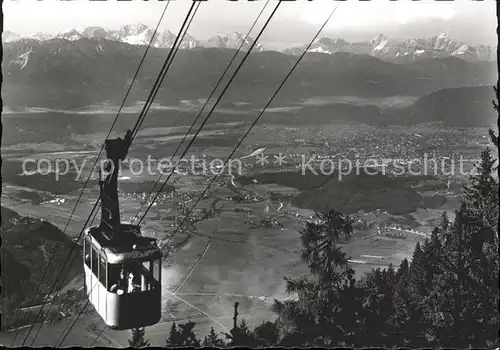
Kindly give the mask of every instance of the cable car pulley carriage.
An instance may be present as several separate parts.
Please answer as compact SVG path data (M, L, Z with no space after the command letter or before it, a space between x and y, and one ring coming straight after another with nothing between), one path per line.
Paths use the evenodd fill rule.
M120 222L120 217L117 186L118 182L119 161L124 160L131 144L132 134L129 129L124 139L118 138L104 141L107 157L107 169L108 173L104 182L100 176L99 180L101 199L101 222L99 226L94 226L86 229L84 239L84 256L85 288L87 297L107 326L113 329L122 330L145 327L158 323L161 318L161 262L162 254L154 239L142 236L139 225L124 224Z

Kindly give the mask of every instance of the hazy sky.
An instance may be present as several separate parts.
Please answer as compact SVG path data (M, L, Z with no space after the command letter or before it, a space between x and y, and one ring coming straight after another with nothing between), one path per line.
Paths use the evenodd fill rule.
M403 1L374 0L367 2L349 0L341 3L324 34L333 37L342 37L348 40L356 40L369 39L379 33L401 37L429 37L444 32L459 40L469 41L471 43L496 43L496 27L495 0L474 1L468 0L442 1ZM116 29L125 24L143 23L154 28L166 3L157 1L104 1L6 0L3 2L4 18L4 29L24 34L28 34L40 31L53 33L76 27L99 26L110 29ZM305 43L319 27L331 9L340 2L329 0L320 0L310 1L299 0L282 3L261 41L268 46L278 48ZM235 31L246 32L265 2L264 0L248 2L244 1L231 2L223 0L210 0L202 4L188 33L203 41L210 36ZM189 0L177 0L171 2L161 28L167 28L176 33L191 3ZM267 15L275 7L276 1L271 0L266 10ZM262 18L260 23L263 24L266 18Z

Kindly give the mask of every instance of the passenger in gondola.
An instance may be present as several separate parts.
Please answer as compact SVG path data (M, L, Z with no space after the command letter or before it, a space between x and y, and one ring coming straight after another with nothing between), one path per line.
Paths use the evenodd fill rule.
M120 275L118 280L116 284L112 285L111 289L110 287L110 292L115 292L120 295L125 293L126 289L127 291L126 285L125 274L123 266L122 266L120 271Z
M140 277L136 270L135 272L131 272L129 275L128 288L128 293L132 293L135 292L140 291L141 287L139 283L138 282L138 278L140 278Z

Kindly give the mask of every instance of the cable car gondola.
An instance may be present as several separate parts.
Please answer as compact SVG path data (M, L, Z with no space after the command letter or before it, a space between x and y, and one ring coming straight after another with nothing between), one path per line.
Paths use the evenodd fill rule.
M108 172L106 179L99 178L101 201L101 222L99 226L94 226L86 229L84 239L84 256L85 288L88 299L108 327L118 330L124 330L149 326L158 323L161 318L161 262L162 254L154 239L142 236L139 225L124 224L120 222L117 184L119 167L119 161L124 160L130 146L131 132L129 131L124 139L119 138L105 141L105 146L107 157L106 171Z

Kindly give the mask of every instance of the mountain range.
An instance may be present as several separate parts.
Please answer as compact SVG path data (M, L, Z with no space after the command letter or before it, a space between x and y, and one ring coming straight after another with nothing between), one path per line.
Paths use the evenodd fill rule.
M151 45L156 48L171 48L175 41L177 35L168 30L160 31L155 34L155 30L141 23L134 25L124 25L118 30L107 30L101 27L88 27L80 29L71 29L55 34L51 34L40 32L24 36L9 31L5 31L2 36L3 42L12 42L24 39L30 39L42 42L54 39L62 39L70 41L78 40L83 38L92 39L104 39L121 42L133 45L148 45L151 41ZM186 33L186 34L180 46L181 49L191 49L201 47L238 48L244 40L243 49L248 49L253 42L253 39L249 37L245 38L241 33L232 33L222 36L213 36L203 43ZM253 51L263 51L262 45L256 44Z
M423 101L406 110L403 117L384 111L374 105L356 106L345 104L331 104L324 106L308 107L309 118L324 120L324 115L370 122L378 118L380 122L414 122L443 119L427 101L439 103L444 97L443 110L451 112L443 114L450 124L466 124L469 117L479 113L477 123L483 124L490 119L484 112L464 105L478 100L479 91L489 98L490 94L485 92L496 83L496 61L466 59L466 52L483 52L464 48L443 35L425 41L407 42L401 49L409 50L405 60L387 59L384 53L391 54L391 40L381 36L368 43L353 44L342 40L320 39L313 45L278 94L270 107L297 105L309 99L324 96L355 96L361 98L384 98L398 96L420 97ZM93 105L119 106L144 54L144 44L151 38L153 31L143 25L123 26L119 31L107 31L101 28L93 27L61 33L51 38L40 33L25 39L5 31L4 37L13 39L4 43L3 62L3 106L13 110L21 110L25 107L39 107L57 110L81 108ZM199 101L207 97L244 38L241 34L233 34L211 38L208 43L203 44L188 35L154 100L160 106L181 106L184 101ZM244 103L247 111L261 107L275 91L297 60L292 49L285 52L267 51L258 43L256 52L250 55L222 99L218 107L239 108L233 103ZM150 50L127 98L127 105L131 106L145 100L169 51L175 35L167 31L155 36L155 44ZM435 58L420 53L425 42L426 48L450 53ZM270 119L294 121L293 113L273 113ZM346 52L347 48L373 48L364 52ZM248 38L244 45L247 49L254 39ZM237 63L226 73L231 76ZM491 108L487 100L484 108ZM410 59L417 54L418 59ZM452 102L460 99L460 104ZM226 114L225 118L235 118Z
M449 37L445 32L439 35L429 38L401 39L391 38L381 34L369 41L357 42L348 42L342 39L333 39L324 37L319 39L314 42L309 51L314 52L318 52L331 54L337 52L346 52L358 54L368 54L386 60L403 63L408 62L431 58L456 57L470 62L485 61L493 61L495 58L495 49L490 46L482 45L473 46L463 42L456 41ZM295 54L300 54L305 48L305 46L292 48L285 50L286 53Z
M4 44L3 69L4 84L3 93L4 104L10 108L25 106L64 109L80 107L109 101L111 105L120 104L144 53L145 47L101 38L69 40L55 38L45 41L22 39ZM275 104L294 102L317 96L357 96L361 97L422 96L440 89L495 84L495 62L468 62L456 57L428 58L402 64L386 61L370 55L335 52L331 54L310 52L303 59L275 99ZM236 52L232 48L196 48L179 51L154 101L163 105L177 104L183 100L195 100L206 98ZM260 104L271 96L297 60L295 56L274 51L261 51L250 55L227 91L222 102L237 101ZM145 100L170 49L151 47L127 100L129 104ZM227 75L233 74L235 68L230 68ZM227 40L228 46L237 40Z
M370 40L355 42L349 42L340 38L334 39L326 37L319 38L314 42L309 51L331 54L337 52L345 52L359 54L368 54L386 60L401 62L413 61L426 58L447 57L453 56L469 61L494 61L495 48L484 45L473 45L450 38L445 32L441 34L430 38L416 38L406 39L390 38L381 34ZM71 29L55 34L51 34L40 32L25 36L9 31L4 31L2 37L3 42L11 42L23 39L30 39L42 42L53 39L62 39L72 41L84 38L91 39L104 39L117 41L134 45L147 45L153 36L155 30L141 23L133 25L125 25L117 30L108 30L101 27L88 27L80 29ZM223 36L214 36L203 42L187 34L181 44L181 49L190 49L202 47L237 48L245 38L241 33L231 33ZM171 48L177 35L168 30L156 33L152 42L152 46L158 48ZM306 46L287 48L284 53L295 55L301 53ZM242 49L248 49L254 40L248 36ZM258 42L253 51L261 52L266 49Z

